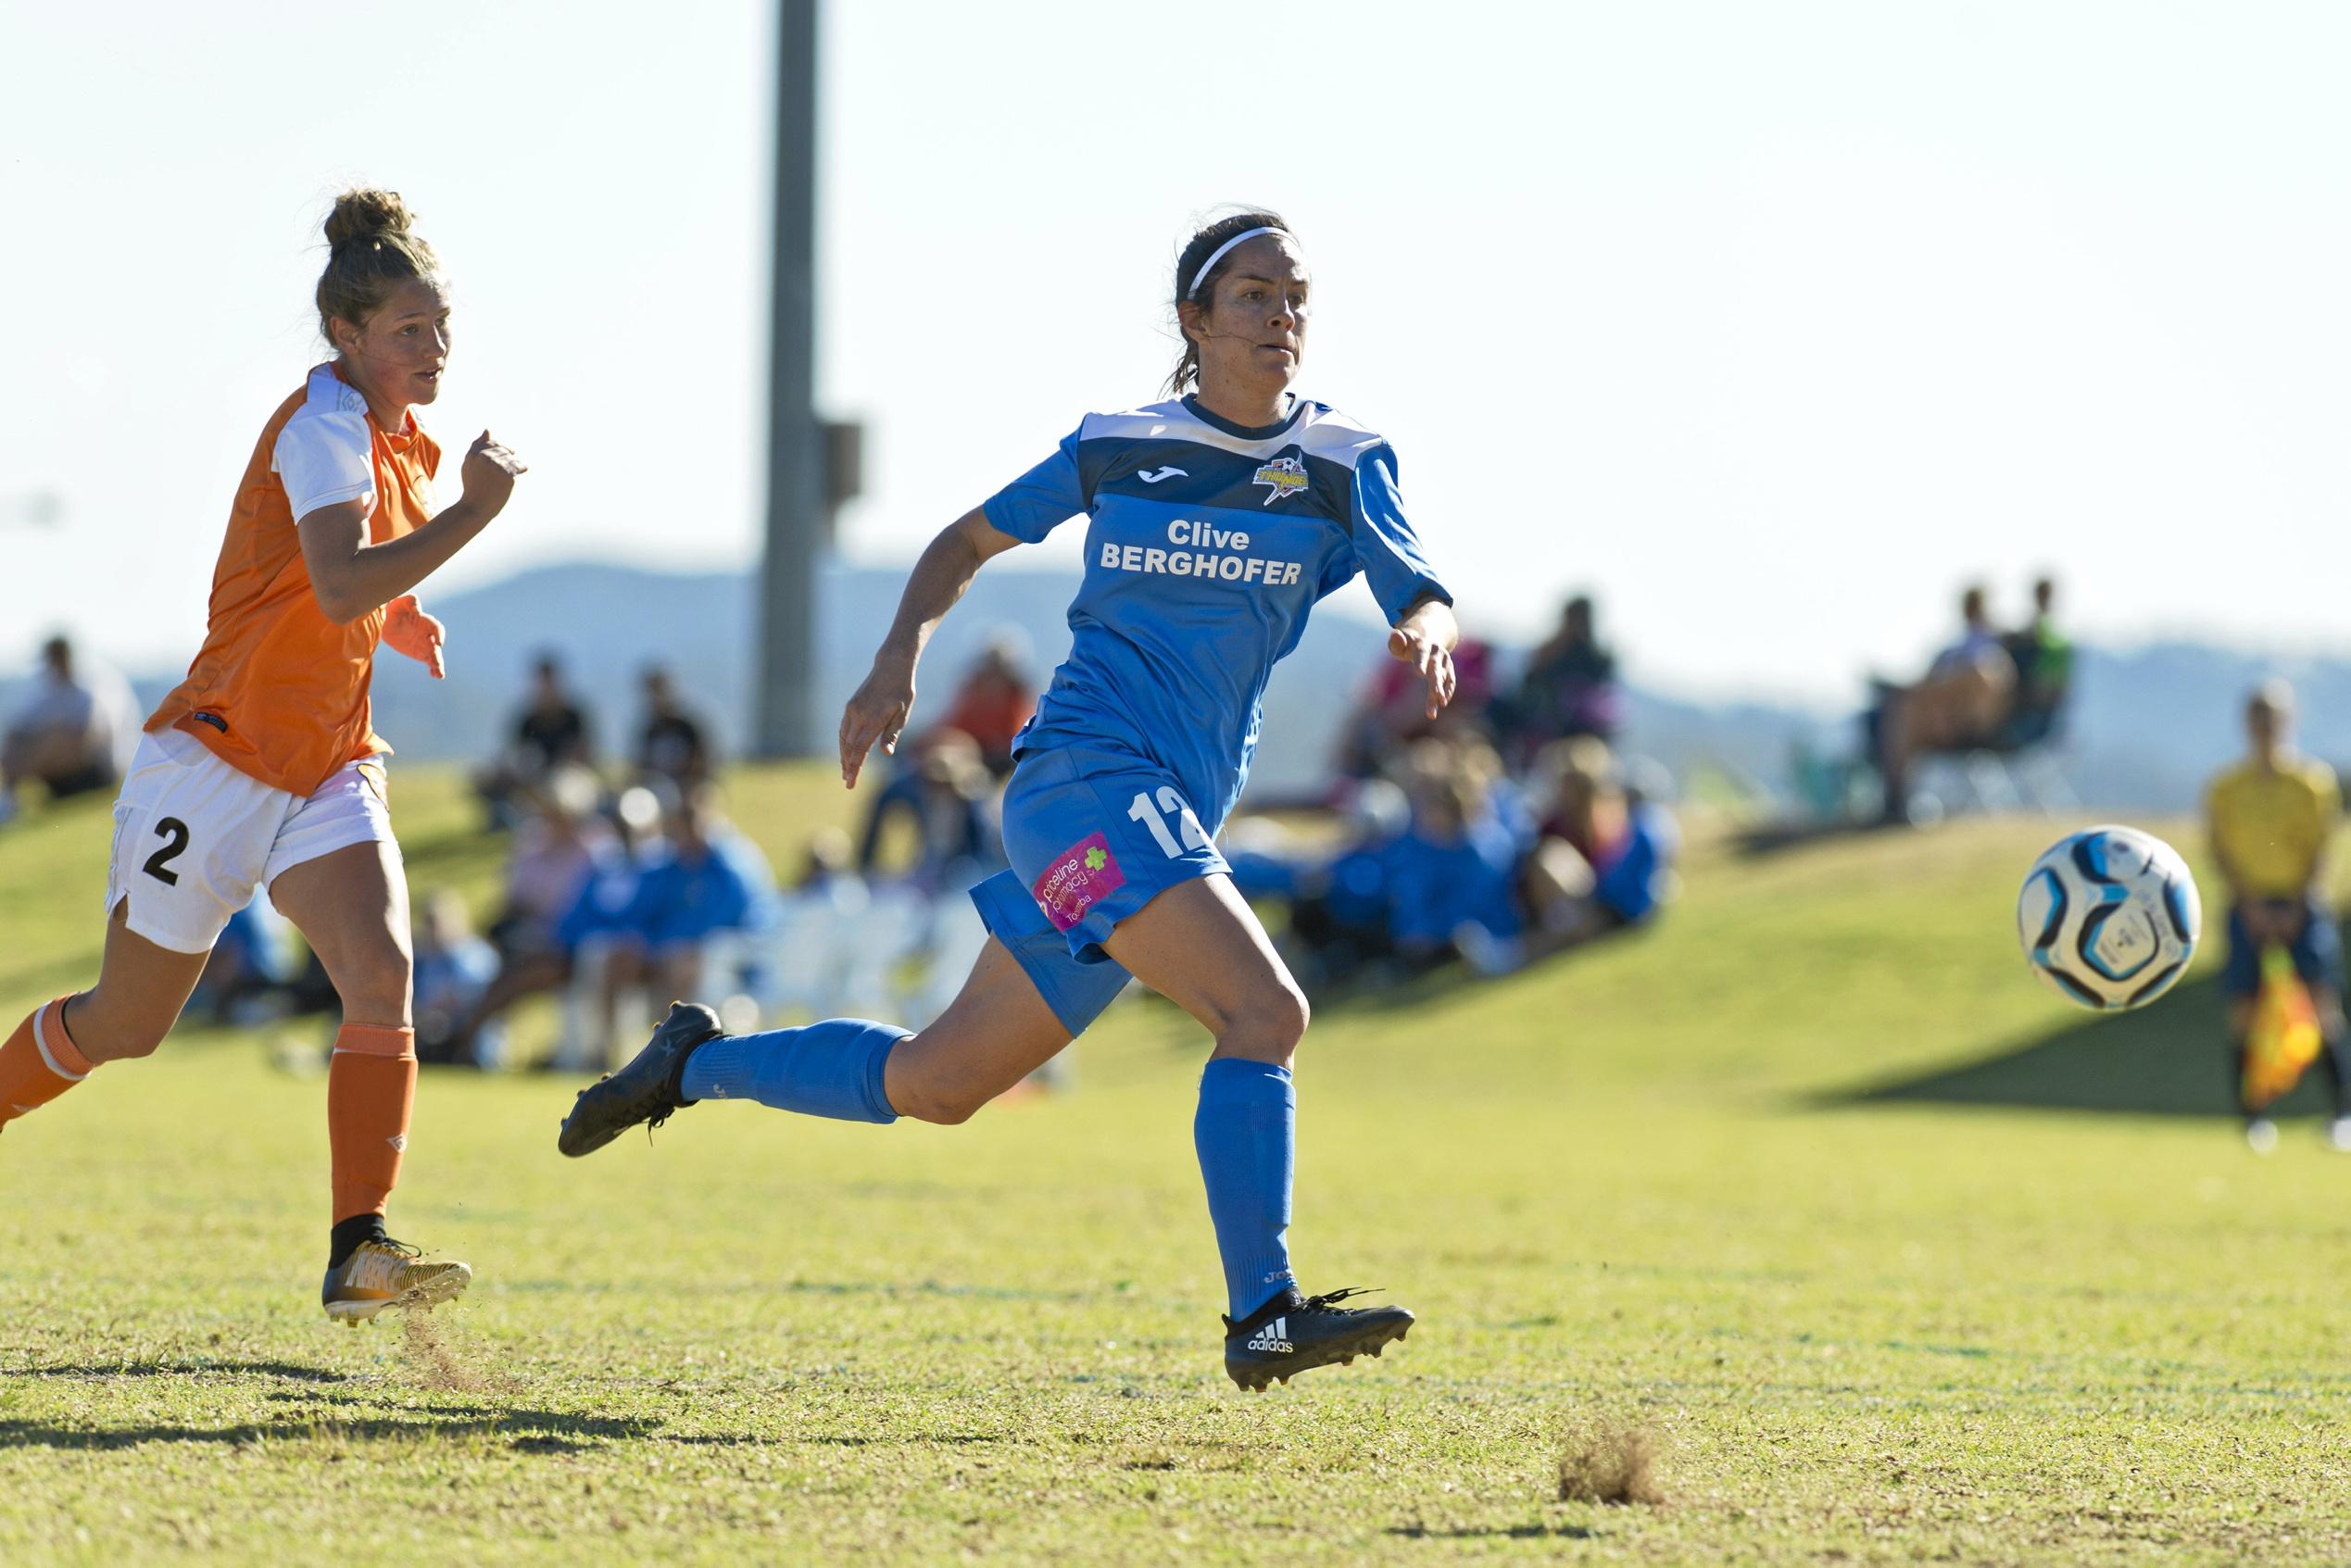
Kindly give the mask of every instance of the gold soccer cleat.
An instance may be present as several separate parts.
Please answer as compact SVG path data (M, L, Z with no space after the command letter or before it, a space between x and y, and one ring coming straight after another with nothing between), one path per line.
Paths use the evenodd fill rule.
M340 1266L326 1273L322 1287L322 1307L330 1318L354 1326L388 1308L428 1309L452 1299L469 1286L472 1271L463 1262L423 1260L419 1248L387 1239L363 1241Z

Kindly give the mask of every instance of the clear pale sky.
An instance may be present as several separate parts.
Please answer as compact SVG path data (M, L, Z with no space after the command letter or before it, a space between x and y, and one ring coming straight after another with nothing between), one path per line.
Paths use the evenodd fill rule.
M2186 631L2255 643L2351 648L2351 9L2325 5L1194 5L835 0L826 11L821 394L829 411L869 421L868 494L843 520L853 557L893 560L1048 449L1086 410L1149 400L1173 357L1165 273L1192 215L1226 199L1275 205L1303 234L1321 293L1301 386L1391 435L1414 516L1475 631L1539 633L1565 588L1591 586L1638 674L1682 689L1843 697L1867 666L1910 661L1940 639L1959 582L1987 575L2010 610L2036 568L2062 573L2075 625L2108 640ZM0 2L0 668L60 624L129 667L176 667L194 651L228 500L261 421L321 353L308 300L322 257L316 227L340 184L365 178L403 191L457 282L457 355L429 424L453 449L487 424L534 465L509 513L430 592L580 555L694 567L748 562L759 536L772 19L749 0L641 5L411 0L398 7ZM25 526L25 495L63 495L58 525ZM1075 562L1075 526L1036 552Z

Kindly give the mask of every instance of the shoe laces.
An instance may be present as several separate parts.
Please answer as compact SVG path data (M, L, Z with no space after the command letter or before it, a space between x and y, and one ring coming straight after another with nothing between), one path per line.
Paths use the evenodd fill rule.
M1340 1302L1352 1298L1376 1292L1386 1287L1343 1287L1337 1290L1306 1298L1297 1311L1314 1311L1333 1309Z
M361 1246L371 1246L392 1252L407 1259L414 1260L422 1258L422 1250L420 1247L386 1237L371 1238Z
M695 1102L685 1098L683 1091L683 1079L687 1061L697 1046L723 1036L713 1034L681 1051L672 1064L661 1084L659 1096L660 1105L645 1121L649 1145L653 1131L665 1123L676 1110Z

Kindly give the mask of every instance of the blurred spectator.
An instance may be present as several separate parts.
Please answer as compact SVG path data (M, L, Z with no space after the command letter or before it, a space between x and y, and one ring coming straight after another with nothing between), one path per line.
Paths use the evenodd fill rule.
M590 1041L589 1059L610 1065L614 1017L622 992L643 987L661 1000L701 993L713 945L723 938L756 938L772 932L779 910L771 871L757 847L730 826L717 809L715 790L706 784L686 792L667 819L666 844L645 861L628 906L612 929L599 988L598 1035Z
M2012 750L2043 744L2054 735L2069 689L2073 655L2072 644L2056 628L2053 612L2056 584L2044 576L2033 583L2034 616L2026 626L2002 640L2017 672L2009 713L2001 733L2001 748Z
M295 955L292 927L269 903L266 892L257 891L251 902L233 915L213 947L185 1010L188 1016L207 1018L217 1024L248 1025L289 1015L299 1006L291 989L302 969Z
M1874 705L1865 719L1865 730L1884 786L1883 814L1888 821L1907 821L1912 768L1921 756L1995 744L2006 718L2017 682L2017 667L1991 622L1984 588L1971 584L1963 594L1960 608L1963 625L1959 639L1937 656L1921 681L1907 686L1879 683Z
M1383 656L1356 708L1342 729L1337 767L1341 779L1373 778L1416 740L1430 736L1486 734L1494 696L1495 660L1491 646L1465 636L1453 652L1458 684L1453 701L1433 721L1427 716L1427 680L1408 663Z
M1606 743L1586 735L1545 748L1537 771L1548 810L1539 824L1493 749L1474 736L1418 740L1394 769L1404 787L1378 779L1364 784L1338 848L1319 854L1298 852L1292 833L1259 819L1238 823L1226 848L1235 884L1247 898L1288 904L1290 917L1280 939L1285 958L1311 995L1352 978L1431 969L1458 956L1477 974L1498 974L1602 935L1649 922L1674 894L1678 833L1669 813L1624 784Z
M1597 640L1593 602L1580 594L1565 602L1557 632L1530 656L1523 677L1506 706L1518 757L1529 757L1552 742L1587 734L1613 742L1624 721L1625 697L1615 655Z
M848 837L840 829L829 826L817 828L809 837L801 872L789 885L794 895L824 893L842 884L855 882L857 874Z
M137 737L137 716L130 689L120 677L94 661L78 660L67 637L51 637L42 647L42 667L32 679L31 689L0 734L0 822L12 813L19 786L31 782L43 785L51 800L115 787Z
M644 951L658 960L717 933L763 929L772 922L774 890L773 875L760 849L729 824L718 809L716 789L706 784L687 793L667 817L665 852L657 852L647 862L629 914L630 928L641 937Z
M1410 824L1384 854L1390 941L1399 956L1412 968L1427 968L1461 951L1506 951L1520 940L1524 927L1516 893L1523 859L1532 845L1527 823L1499 797L1500 763L1483 744L1456 746L1432 738L1414 743L1406 758L1404 786L1411 808Z
M1363 969L1393 959L1395 951L1389 917L1389 851L1411 823L1411 806L1402 787L1387 780L1367 781L1350 806L1350 838L1293 908L1292 929L1308 944L1322 979L1343 983Z
M472 1065L487 1069L503 1065L504 1039L501 1025L474 1025L473 1014L499 969L498 954L488 941L473 933L462 898L447 889L428 894L417 917L413 937L413 1009L416 1052L420 1062Z
M2298 754L2292 746L2293 693L2284 682L2267 684L2247 701L2244 718L2249 755L2214 778L2206 792L2206 813L2211 846L2230 896L2224 985L2230 1003L2228 1029L2240 1085L2244 1085L2248 1035L2262 981L2262 952L2272 946L2286 951L2317 1011L2334 1100L2329 1140L2337 1150L2351 1151L2351 1066L2345 1055L2344 972L2340 936L2324 883L2327 850L2342 814L2338 781L2328 764ZM2262 1106L2242 1103L2247 1141L2259 1151L2274 1146L2276 1133Z
M640 786L625 790L616 802L610 824L577 822L571 829L588 863L549 927L512 929L499 971L459 1031L468 1035L489 1024L523 998L564 986L585 968L601 965L603 950L624 932L644 870L654 851L661 817L659 800L650 790ZM510 871L509 891L510 909L521 905ZM550 817L548 832L560 831Z
M1673 895L1679 834L1669 811L1626 786L1609 749L1596 736L1554 743L1538 762L1550 785L1552 802L1526 877L1526 898L1534 928L1527 947L1527 958L1538 958L1616 930L1646 923Z
M558 659L551 653L541 655L534 663L531 701L514 723L514 749L529 778L537 779L559 765L594 766L592 724L586 713L565 689Z
M972 739L988 773L1000 781L1012 770L1012 741L1036 710L1037 684L1023 663L1019 643L1012 636L999 633L990 642L965 674L939 727L959 732Z
M506 873L504 905L488 932L495 946L506 956L554 947L556 927L610 849L613 831L597 813L598 785L585 767L560 766L517 799L523 808Z
M640 776L665 779L684 790L706 782L714 773L718 760L704 721L687 709L676 691L670 672L663 666L649 666L643 673L644 711L635 760Z
M1262 819L1244 818L1235 823L1228 835L1227 857L1235 884L1246 898L1288 904L1289 917L1280 941L1286 961L1310 995L1347 983L1365 970L1394 959L1389 908L1389 853L1412 819L1404 791L1388 779L1370 779L1351 794L1343 809L1341 836L1335 849L1301 850L1292 844L1291 835Z
M534 785L558 768L594 766L592 729L587 714L564 687L559 662L552 653L542 654L534 661L529 699L510 727L509 745L496 763L483 774L477 788L491 809L493 828L513 826L512 797L517 791Z
M914 834L911 859L903 875L910 885L928 897L962 891L1003 866L1000 828L994 810L995 790L979 745L960 730L940 727L926 734L910 760L875 797L859 844L856 869L870 879L876 872L888 825L894 820L906 820Z

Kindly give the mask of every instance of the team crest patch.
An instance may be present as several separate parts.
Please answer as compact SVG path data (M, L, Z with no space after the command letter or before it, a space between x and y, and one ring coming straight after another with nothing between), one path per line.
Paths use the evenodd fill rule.
M1032 887L1033 897L1057 930L1066 932L1079 922L1093 905L1126 882L1103 834L1098 831L1057 856Z
M1269 494L1264 505L1270 507L1275 502L1306 490L1310 478L1301 458L1284 455L1257 469L1251 483L1269 487Z

